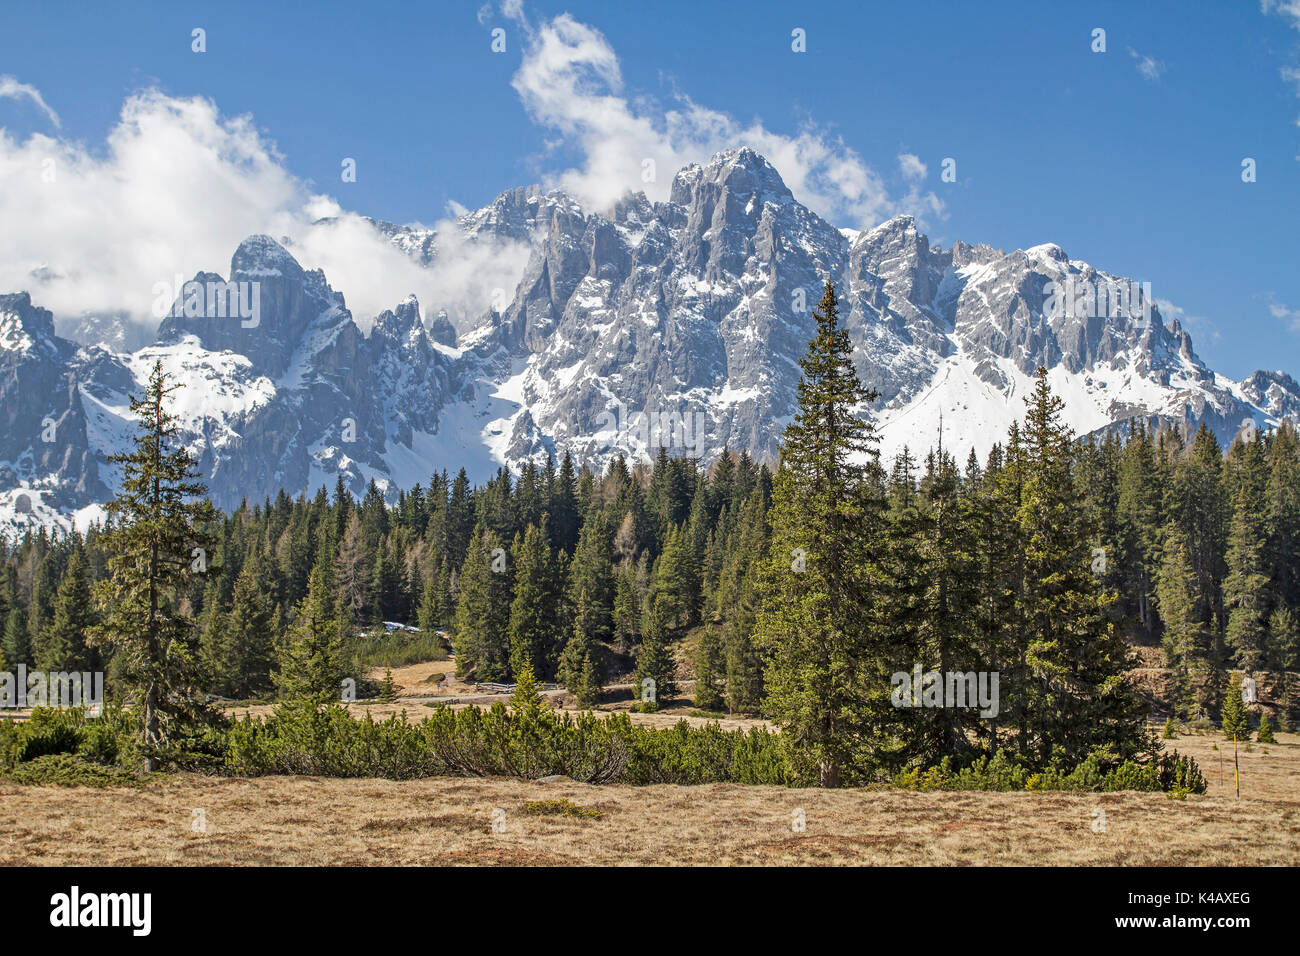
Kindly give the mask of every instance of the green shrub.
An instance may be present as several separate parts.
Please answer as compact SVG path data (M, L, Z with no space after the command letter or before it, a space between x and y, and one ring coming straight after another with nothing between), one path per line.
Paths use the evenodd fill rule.
M945 757L939 764L926 769L915 767L895 775L893 784L906 789L921 790L936 789L1002 791L1075 791L1112 792L1124 790L1169 792L1178 789L1194 793L1205 793L1206 786L1199 767L1193 759L1176 753L1163 754L1145 763L1128 760L1119 763L1107 755L1094 753L1067 771L1057 760L1040 769L1019 765L1001 749L991 757L981 755L965 767L955 769L951 758Z
M1266 712L1261 717L1257 732L1256 741L1260 743L1276 743L1272 726Z
M525 803L525 814L538 816L555 815L570 817L599 819L603 817L603 812L594 808L581 806L567 799L550 799L548 800L530 801Z
M535 704L509 709L499 702L486 710L471 706L458 711L441 706L419 724L410 724L403 713L376 723L368 714L358 719L339 706L282 705L264 720L243 719L230 730L223 769L235 775L298 774L350 777L375 776L402 779L430 776L512 776L530 779L559 774L586 783L699 783L724 782L783 784L793 783L776 735L762 730L724 731L715 723L694 729L684 721L667 730L633 726L626 714L559 713Z
M356 668L358 672L374 667L398 667L430 661L446 660L449 655L444 641L435 634L413 634L403 631L394 631L386 634L357 639L355 656Z
M40 756L28 761L22 762L0 773L0 777L18 783L37 786L64 786L115 787L138 786L145 778L141 775L123 767L98 763L70 753L53 753Z

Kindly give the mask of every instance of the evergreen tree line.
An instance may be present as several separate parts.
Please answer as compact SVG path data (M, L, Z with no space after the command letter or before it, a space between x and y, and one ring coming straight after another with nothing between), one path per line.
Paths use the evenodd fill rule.
M472 487L463 469L400 492L391 507L374 482L359 500L342 484L295 498L285 493L221 516L193 496L181 458L172 461L171 520L143 486L122 494L107 526L64 535L41 530L0 546L0 664L50 670L109 670L109 685L152 686L138 671L166 645L177 657L156 676L161 713L189 687L230 698L337 699L375 624L393 620L448 635L461 677L510 682L523 672L563 683L587 706L612 679L627 680L648 709L677 693L679 665L692 674L696 706L766 714L776 719L801 767L828 784L957 756L1008 750L1027 762L1076 761L1099 750L1123 760L1143 747L1144 714L1123 675L1132 664L1126 640L1162 646L1174 675L1175 705L1185 716L1219 712L1227 669L1299 669L1300 442L1290 427L1236 441L1226 454L1204 427L1190 440L1139 426L1081 443L1060 421L1062 405L1041 373L1023 421L981 461L971 452L962 466L942 445L918 460L906 449L887 467L879 461L864 408L875 397L858 382L830 286L816 313L818 333L804 359L798 406L775 471L727 450L709 467L661 449L652 465L617 460L598 473L567 456ZM996 718L958 707L899 708L891 698L891 675L917 667L944 672L1000 672L1002 695ZM136 447L142 483L163 463L166 385L158 368L140 412L153 403L155 448ZM171 618L194 623L190 637L164 631ZM168 568L143 569L156 552L171 556ZM163 588L122 590L133 577Z

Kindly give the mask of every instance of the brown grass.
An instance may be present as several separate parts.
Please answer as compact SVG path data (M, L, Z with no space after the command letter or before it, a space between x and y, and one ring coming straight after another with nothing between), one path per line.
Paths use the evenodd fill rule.
M241 779L176 776L132 790L53 789L0 784L0 864L157 865L346 865L799 864L970 865L1167 865L1300 864L1300 736L1287 734L1276 744L1241 752L1243 796L1234 797L1231 742L1223 749L1224 779L1220 784L1215 737L1187 737L1168 743L1200 760L1210 786L1209 794L1174 801L1161 794L1120 794L907 792L886 788L828 791L728 785L627 787L508 779L348 780L296 777ZM562 799L601 811L601 819L527 814L527 802ZM194 809L205 810L207 833L191 832ZM504 810L505 831L493 833L493 810ZM792 831L793 813L803 810L805 831ZM1105 812L1105 832L1093 832L1097 809Z

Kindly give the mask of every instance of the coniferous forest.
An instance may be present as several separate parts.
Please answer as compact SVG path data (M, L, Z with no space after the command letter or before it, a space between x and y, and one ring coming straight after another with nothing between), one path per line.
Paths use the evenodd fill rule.
M1137 423L1085 441L1069 432L1043 370L1019 422L983 460L957 446L923 447L880 462L864 407L875 397L858 382L832 286L826 285L779 464L728 452L707 466L661 448L653 464L617 460L599 473L565 456L473 487L454 462L389 502L374 484L358 499L344 486L246 504L224 516L207 504L166 410L170 385L159 367L139 402L140 438L122 462L126 479L104 525L79 534L30 533L0 550L0 670L106 671L110 698L127 705L146 751L155 755L197 729L222 725L214 699L298 702L324 708L350 677L365 697L382 691L363 674L390 652L421 660L454 652L457 676L480 682L561 683L585 709L619 686L645 711L689 700L698 711L763 715L780 727L781 780L840 785L999 762L1026 770L1116 767L1154 754L1148 708L1131 678L1134 644L1159 649L1172 676L1166 706L1178 720L1218 719L1239 672L1272 676L1279 718L1296 717L1300 643L1300 441L1289 426L1221 448L1209 431L1151 433ZM890 678L919 671L998 673L1001 698L992 717L971 706L899 707ZM419 628L386 635L381 621Z

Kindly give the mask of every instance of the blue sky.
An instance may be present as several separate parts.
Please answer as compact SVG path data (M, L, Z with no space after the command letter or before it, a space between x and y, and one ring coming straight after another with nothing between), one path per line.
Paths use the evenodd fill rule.
M563 3L536 0L517 11L474 3L319 3L295 11L268 4L134 4L123 13L96 3L7 5L0 13L0 119L9 168L29 167L45 149L80 179L0 205L7 217L83 232L98 206L117 249L143 246L142 233L157 247L180 247L197 232L234 235L261 214L276 220L305 195L326 196L343 209L400 222L436 222L458 206L475 208L505 188L541 180L591 188L634 186L644 153L675 162L732 137L760 136L799 160L776 164L798 194L839 226L863 227L894 211L916 212L934 241L984 242L1007 249L1051 241L1098 267L1151 283L1154 296L1180 307L1203 359L1234 378L1264 366L1300 374L1300 278L1295 234L1300 193L1300 67L1300 5L1237 0L1208 3ZM149 166L173 143L163 115L185 126L185 151L211 145L224 178L208 229L203 176ZM39 251L39 227L32 227L26 248L0 243L0 285L14 284L19 269L60 253ZM148 91L133 147L119 142L124 104ZM159 183L158 196L103 198L124 180ZM84 268L133 269L112 250L86 249ZM73 309L101 292L51 290L54 305ZM211 102L214 116L182 115L174 105L198 97ZM343 157L356 159L356 183L339 181ZM206 29L206 53L190 50L194 27ZM944 158L956 160L956 183L939 180ZM791 51L793 29L806 30L806 54ZM506 52L493 53L491 29L504 29ZM1256 162L1257 182L1241 181L1245 157ZM1090 50L1097 27L1106 30L1106 53Z

